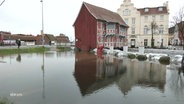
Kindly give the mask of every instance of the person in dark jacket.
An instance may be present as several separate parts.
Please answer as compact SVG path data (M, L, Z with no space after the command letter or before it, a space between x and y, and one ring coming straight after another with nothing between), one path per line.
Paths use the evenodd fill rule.
M183 54L181 62L181 65L184 66L184 54Z
M16 41L17 46L18 44L18 48L20 48L21 44L21 40L19 39L17 40Z

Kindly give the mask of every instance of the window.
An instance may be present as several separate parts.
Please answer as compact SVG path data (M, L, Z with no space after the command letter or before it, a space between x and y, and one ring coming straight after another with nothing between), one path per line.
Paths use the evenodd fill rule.
M134 27L130 28L132 29L131 33L134 34L135 34L135 28Z
M163 21L164 19L164 15L160 15L160 20Z
M149 12L149 9L147 8L144 9L145 12Z
M107 29L111 29L109 30L115 29L115 24L110 23L108 24L107 25Z
M135 24L135 18L132 18L132 24Z
M120 30L122 33L126 33L126 28L125 28L121 26L120 29Z
M148 46L148 39L144 39L144 46Z
M125 18L125 21L127 25L128 23L128 18Z
M148 16L145 16L144 19L145 22L149 21L148 20Z
M107 37L107 42L109 43L111 39L109 38L111 37Z
M148 26L144 26L144 34L148 34Z
M158 11L163 11L163 9L164 8L160 7L159 6Z
M123 15L126 16L130 15L131 13L131 11L127 9L126 8L123 12Z
M160 25L159 30L159 34L164 34L164 29L163 25Z

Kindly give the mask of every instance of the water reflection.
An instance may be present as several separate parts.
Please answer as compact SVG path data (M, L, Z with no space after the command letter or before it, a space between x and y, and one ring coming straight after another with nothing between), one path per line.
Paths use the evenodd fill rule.
M42 82L43 80L42 87L43 87L42 90L42 98L45 99L45 56L43 51L42 56L43 54L42 59L43 59L42 62L43 62L41 66L42 74L42 79L43 77Z
M184 77L184 64L181 64L181 67L178 68L178 74L180 75L182 72Z
M92 54L84 53L76 53L75 71L74 74L75 77L81 92L82 96L85 96L86 94L90 94L113 83L121 77L119 75L123 74L126 70L126 68L122 68L124 67L120 64L123 62L114 59L110 57L108 58L99 58Z
M181 63L181 66L177 68L171 70L171 74L169 80L168 78L168 83L171 90L172 91L174 92L175 96L177 96L179 98L183 99L184 91L184 67Z
M126 59L123 64L125 66L127 66L127 70L126 72L120 79L117 83L117 84L121 90L124 95L127 95L128 91L130 91L133 86L141 86L157 88L161 91L164 91L164 87L166 82L166 66L165 66L158 64L151 63L139 61L133 61Z
M21 62L21 57L20 52L16 58L16 61L19 62Z
M53 58L55 54L55 51L48 51L44 53L46 57L48 57Z
M20 57L16 54L0 58L0 60L7 62L5 63L0 63L1 67L0 72L0 82L2 83L0 87L0 97L4 96L17 104L57 104L62 102L62 104L83 104L87 103L96 104L112 104L114 103L119 104L123 103L128 104L158 104L183 104L184 90L184 84L183 67L180 65L172 69L168 69L169 66L162 65L145 61L130 60L125 58L118 59L113 57L109 55L103 56L97 56L93 54L85 53L61 52L47 52L43 53L20 54L21 63L20 65L15 58ZM12 96L11 97L11 93L16 94L17 96ZM8 63L11 58L11 65ZM19 96L19 94L19 93L23 95Z
M76 58L74 76L77 82L81 92L82 96L84 96L88 94L91 94L112 84L116 84L124 95L127 95L133 86L140 86L151 87L156 88L163 92L166 81L166 66L165 66L158 64L141 62L137 61L133 61L126 59L122 59L120 60L112 56L108 56L98 57L92 54L84 53L76 53Z

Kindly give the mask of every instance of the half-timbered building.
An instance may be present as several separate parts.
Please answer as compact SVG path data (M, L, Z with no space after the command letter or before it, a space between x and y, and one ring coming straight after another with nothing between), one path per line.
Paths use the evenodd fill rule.
M76 48L82 49L80 50L84 51L88 51L92 49L96 48L100 46L109 47L107 48L114 47L122 47L125 45L127 45L127 32L128 26L120 16L120 15L116 13L106 9L83 2L83 3L77 18L73 25L75 30L75 38L76 44L75 42Z

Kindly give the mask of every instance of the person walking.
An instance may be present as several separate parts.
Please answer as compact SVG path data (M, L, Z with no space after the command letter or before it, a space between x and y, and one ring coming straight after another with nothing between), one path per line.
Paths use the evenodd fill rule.
M181 65L184 66L184 53L181 61Z
M18 46L19 49L21 45L21 40L19 39L17 40L16 41L16 42Z

